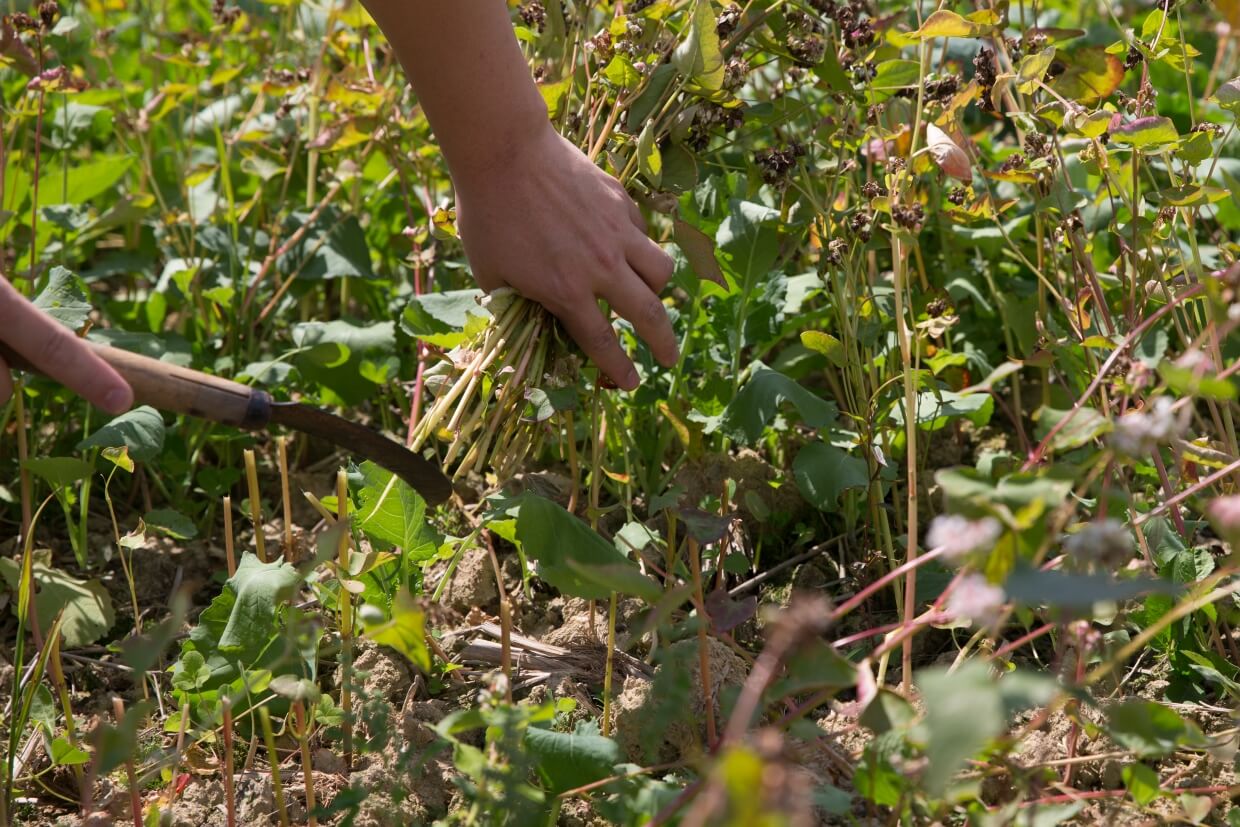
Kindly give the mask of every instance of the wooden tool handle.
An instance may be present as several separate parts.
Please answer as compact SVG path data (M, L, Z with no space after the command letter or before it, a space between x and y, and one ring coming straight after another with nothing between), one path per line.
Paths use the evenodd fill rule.
M193 416L248 429L262 429L270 421L271 399L267 393L241 384L117 348L90 342L92 349L122 375L134 390L135 404L146 404L162 410ZM0 354L12 367L44 373L11 349L0 343Z

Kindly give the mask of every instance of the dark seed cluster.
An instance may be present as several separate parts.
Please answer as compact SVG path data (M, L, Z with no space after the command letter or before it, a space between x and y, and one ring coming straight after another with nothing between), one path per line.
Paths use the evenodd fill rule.
M924 86L924 93L927 100L943 102L952 98L958 91L960 78L956 75L946 75L942 78L926 79Z
M983 46L974 59L973 64L975 71L975 77L982 91L979 107L984 111L989 112L997 111L991 96L997 76L993 52Z
M1005 173L1011 172L1025 168L1027 164L1024 156L1020 152L1014 153L1004 160L1000 167L1000 172Z
M798 161L805 153L804 147L794 142L781 148L771 147L760 150L755 154L755 162L760 169L764 181L772 186L787 187L790 172L796 167Z
M925 219L924 209L920 203L915 202L910 204L898 204L893 206L892 213L894 221L900 226L912 230L916 230L921 226Z
M851 216L849 220L849 228L861 241L866 242L870 240L872 232L873 215L867 210L860 210Z
M519 15L525 25L529 28L539 32L544 30L546 22L546 10L542 3L537 0L531 0L519 8Z
M241 9L235 6L228 6L224 0L213 0L212 11L213 18L219 23L225 25L232 25L241 15Z
M706 148L713 134L730 132L740 127L744 121L744 107L728 107L718 104L708 102L702 104L697 111L685 141L686 146L695 151L700 151Z
M1133 69L1144 61L1144 54L1134 45L1129 48L1123 64L1125 71Z
M736 31L743 13L742 7L735 3L732 3L721 11L717 18L716 27L717 36L723 39L727 39Z
M947 192L947 198L949 202L957 206L963 205L967 197L967 193L965 189L961 187L954 187Z

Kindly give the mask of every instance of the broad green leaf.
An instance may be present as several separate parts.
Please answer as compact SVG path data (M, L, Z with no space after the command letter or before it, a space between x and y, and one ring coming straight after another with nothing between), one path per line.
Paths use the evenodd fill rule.
M79 277L62 266L56 266L51 269L46 286L33 301L35 305L67 327L75 331L79 330L86 322L92 309L87 297L86 287Z
M1126 788L1137 804L1142 807L1147 805L1161 794L1158 773L1147 765L1139 763L1129 763L1122 768L1121 774Z
M841 690L855 686L857 679L857 667L836 651L832 645L824 640L816 638L795 651L786 661L784 675L768 689L768 696L773 699L789 697L828 689Z
M715 253L716 249L714 240L691 224L680 218L675 218L673 222L673 239L684 255L697 278L708 280L726 289L726 282Z
M54 766L78 766L87 764L90 760L90 754L73 744L64 736L58 736L51 742L50 756Z
M1173 143L1178 140L1179 136L1174 124L1168 117L1152 116L1137 119L1111 129L1111 139L1117 143L1129 145L1139 149Z
M539 577L565 594L590 599L605 599L615 592L631 594L653 602L662 595L662 588L657 582L642 574L636 564L618 551L615 547L580 520L555 503L531 493L521 496L516 535L526 556L537 563L536 572Z
M537 760L538 772L550 792L558 793L586 785L614 774L614 767L625 760L618 744L611 739L592 734L563 733L532 726L525 732L525 746Z
M303 579L296 568L282 560L263 563L255 555L247 553L241 560L235 574L225 584L235 597L228 620L219 637L218 647L221 652L235 655L259 651L267 645L274 633L277 607L295 592Z
M799 451L793 464L793 473L799 490L809 503L824 511L836 511L839 497L844 490L867 487L870 481L869 470L866 462L833 445L821 441L806 446Z
M294 325L292 333L294 343L306 350L294 358L297 368L303 377L317 383L329 393L324 395L327 404L359 405L371 398L381 384L397 374L399 369L394 322L388 321L365 325L342 320L328 322L310 322ZM320 351L340 354L326 361L318 355Z
M106 588L97 580L80 580L41 563L34 563L31 571L37 590L34 597L35 609L40 628L48 630L59 612L64 611L61 628L64 648L69 649L81 647L94 642L111 629L115 621L112 599ZM21 576L19 563L11 558L0 558L0 572L10 589L17 590ZM15 613L18 609L18 603L15 599L10 606Z
M662 156L655 140L655 121L650 121L643 129L639 137L636 150L639 170L651 185L658 188L662 177L663 163Z
M1097 602L1121 601L1152 593L1174 594L1181 590L1177 585L1160 579L1142 578L1114 579L1106 574L1078 574L1055 570L1046 570L1021 567L1011 573L1004 585L1004 590L1011 599L1027 607L1048 606L1079 612L1090 610Z
M67 173L61 162L46 165L39 177L39 198L49 203L78 204L87 203L114 189L132 165L136 157L96 154L88 161L70 160Z
M1028 94L1034 91L1034 81L1041 81L1052 63L1055 55L1055 47L1048 47L1040 52L1028 55L1021 60L1017 74L1018 89L1023 93Z
M603 76L610 82L616 86L626 90L634 90L640 86L642 77L628 57L622 54L613 55L611 60L603 70Z
M38 457L25 460L22 466L28 471L43 479L55 487L66 487L77 481L90 476L94 469L93 464L76 457Z
M1091 407L1082 407L1076 411L1065 427L1058 431L1049 444L1052 449L1058 451L1067 451L1089 443L1114 429L1111 421ZM1041 407L1035 412L1033 417L1038 426L1037 434L1039 439L1043 438L1070 413L1047 407Z
M977 661L968 661L953 672L943 667L921 671L916 678L926 707L924 725L926 736L925 751L928 763L922 779L926 790L933 796L941 795L965 762L979 753L992 739L1000 734L1011 716L1024 709L1045 704L1055 695L1058 689L1053 679L1041 675L1016 673L997 680L992 678L990 666Z
M401 315L401 328L407 334L441 348L455 347L468 338L471 324L483 324L490 315L477 301L484 295L481 290L467 289L440 293L430 293L413 297Z
M176 539L192 539L198 536L198 530L193 521L176 510L170 509L157 509L147 513L144 518L145 525L157 532Z
M553 83L539 83L538 88L547 107L549 120L556 121L561 116L565 102L572 85L572 77Z
M120 722L114 725L106 720L100 723L94 734L95 752L95 771L102 776L108 775L138 755L138 735L151 711L151 702L141 701L128 708Z
M163 449L166 430L162 414L151 406L140 406L114 418L76 446L79 451L91 448L106 448L127 447L130 456L138 462L148 462L157 458Z
M1222 108L1232 113L1235 117L1240 118L1240 76L1223 84L1216 90L1214 97Z
M290 238L305 227L304 232L295 243L276 260L277 270L287 276L296 275L297 279L313 280L352 277L367 279L374 277L365 233L355 215L343 213L333 206L328 206L311 221L311 211L297 211L291 214L284 224L285 236Z
M1208 743L1198 727L1168 707L1152 701L1134 698L1122 702L1108 709L1108 733L1121 747L1134 751L1141 757L1155 758L1169 755L1181 747L1201 747Z
M173 687L184 691L193 692L200 691L207 684L211 677L211 671L202 655L196 651L189 651L180 661L180 668L173 678Z
M807 330L800 334L801 343L807 348L825 356L834 364L839 367L846 366L847 358L844 347L840 340L828 333L814 330Z
M721 224L716 235L716 241L723 263L730 274L746 289L768 275L778 255L778 224L780 217L779 212L764 205L748 201L734 203L730 212Z
M892 59L878 63L875 70L875 75L869 85L872 90L893 90L907 88L916 84L920 76L920 66L917 61L900 59Z
M366 636L375 642L392 648L401 653L426 674L431 670L430 654L425 637L425 614L417 601L407 589L401 589L395 596L392 603L390 618L374 623L367 623L368 613L361 615ZM382 611L376 618L383 617Z
M722 91L725 71L724 61L716 28L715 14L710 0L695 0L690 24L683 40L673 53L672 62L688 80L694 90L712 94Z
M759 362L755 364L750 378L727 407L718 422L708 426L707 431L720 430L741 441L752 443L758 440L767 426L773 423L785 404L790 404L800 415L803 422L812 428L824 428L835 424L838 410L834 403L824 400L785 375Z
M361 487L357 495L359 503L357 526L368 536L401 548L408 558L418 562L428 560L435 556L443 539L427 521L425 501L407 483L368 460L360 465Z

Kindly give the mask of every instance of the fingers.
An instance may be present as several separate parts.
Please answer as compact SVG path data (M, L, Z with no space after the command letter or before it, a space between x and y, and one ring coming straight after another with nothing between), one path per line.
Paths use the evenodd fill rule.
M581 302L579 307L559 315L561 323L590 359L619 387L626 390L634 390L639 383L639 377L633 364L621 347L614 330L592 298Z
M617 313L632 323L636 332L647 344L658 362L668 368L676 363L678 356L677 340L665 307L648 285L634 273L630 273L625 277L616 278L603 295Z
M644 237L647 232L647 223L644 218L639 207L626 193L625 197L628 202L630 217L633 223Z
M13 392L13 385L9 367L2 358L0 361L0 405L7 403Z
M630 265L655 294L662 292L674 274L674 263L671 257L656 243L643 234L635 234L630 242L626 251L626 257Z
M117 372L71 332L26 300L5 279L0 279L0 333L6 342L42 372L61 383L98 407L111 413L122 413L133 404L132 389Z

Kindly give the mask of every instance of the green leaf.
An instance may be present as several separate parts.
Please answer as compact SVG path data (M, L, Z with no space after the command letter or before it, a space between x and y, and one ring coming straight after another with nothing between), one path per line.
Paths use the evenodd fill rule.
M391 321L364 325L341 320L327 322L310 322L294 325L292 333L294 343L306 350L294 358L302 376L330 391L336 398L328 396L325 402L334 403L338 400L346 405L359 405L371 398L379 385L379 379L386 381L397 373L399 366L396 350L395 324ZM328 359L323 359L321 354L336 354Z
M655 140L655 131L656 123L652 121L646 124L638 138L637 149L638 168L641 173L653 187L658 187L662 177L663 163L661 154Z
M550 792L558 793L577 788L608 777L614 773L614 767L625 760L618 744L610 738L589 734L564 733L531 726L525 732L525 746L537 760L538 772Z
M1015 673L999 680L992 679L990 667L977 661L969 661L953 672L943 668L921 671L917 680L925 705L926 756L928 763L922 779L926 789L933 796L941 795L959 769L1002 732L1009 717L1023 709L1047 703L1058 690L1053 679L1039 675ZM1020 680L1008 682L1014 675L1021 675Z
M339 209L329 205L306 226L312 214L310 211L295 211L284 223L285 236L290 238L304 228L304 232L292 247L277 259L276 267L286 277L295 274L297 279L315 280L351 277L370 279L374 277L365 233L355 215L343 215Z
M621 54L613 55L611 60L603 70L603 74L606 79L617 87L631 91L637 89L641 84L642 77L628 57Z
M727 285L715 253L716 247L714 240L697 228L680 218L675 218L673 222L673 239L680 248L693 271L698 278L710 281L726 289Z
M75 159L69 162L67 173L65 167L59 162L46 165L39 179L40 199L51 203L74 204L88 203L99 196L115 189L117 184L133 164L135 157L95 154L88 162Z
M1067 451L1087 444L1111 431L1113 427L1109 419L1091 407L1082 407L1076 411L1071 420L1057 433L1050 443L1052 449L1058 451ZM1039 439L1044 438L1069 412L1041 406L1035 413L1033 417L1038 426L1037 434Z
M23 468L48 482L55 487L66 487L77 481L90 476L94 469L93 464L76 457L38 457L25 460L22 464Z
M839 367L845 367L847 360L845 350L840 340L830 334L821 331L807 330L800 334L801 343L810 350L825 356L834 364Z
M672 62L690 83L690 90L716 94L722 90L725 72L724 61L716 28L716 20L710 0L696 0L693 7L691 21L684 39L673 53Z
M211 677L211 671L202 655L195 651L190 651L180 659L180 668L173 678L173 686L184 691L195 692L200 691L207 684Z
M401 589L395 596L392 603L390 619L368 624L367 619L371 613L361 613L366 636L375 642L392 648L401 653L426 674L431 671L431 660L425 637L425 615L414 596L406 589ZM384 616L382 612L375 619Z
M1240 76L1223 84L1216 90L1214 98L1219 104L1221 108L1231 112L1235 117L1240 118Z
M37 588L34 598L36 615L41 629L47 630L63 609L62 629L64 649L80 648L94 642L111 629L115 621L112 599L106 588L97 579L81 580L40 563L34 563L31 572ZM0 558L0 572L11 590L17 591L21 575L19 562L9 558ZM14 613L18 611L18 601L14 600L11 604Z
M419 562L434 558L443 538L426 520L426 502L407 483L369 460L360 465L361 487L357 494L360 506L357 518L358 528L371 538L399 547L409 559Z
M775 421L785 403L791 404L800 415L805 424L814 428L824 428L835 424L838 410L834 403L824 400L806 389L787 376L757 361L754 366L749 380L728 405L718 422L707 427L707 433L720 430L736 439L748 443L756 442L762 435L764 429Z
M916 85L920 76L920 65L917 61L900 59L892 59L878 63L875 69L875 75L868 86L873 90L894 90L906 88Z
M198 536L198 530L193 521L176 510L170 509L157 509L147 513L143 519L147 527L172 538L185 540L192 539Z
M1121 774L1126 788L1133 798L1136 804L1143 807L1147 805L1161 794L1159 779L1157 772L1145 764L1137 763L1129 763L1122 768Z
M54 766L77 766L89 763L91 754L75 746L64 736L54 738L51 744L50 756Z
M241 560L235 573L226 584L236 598L219 638L218 647L223 654L235 654L259 652L267 645L275 632L276 612L278 606L293 594L302 581L302 577L295 567L281 560L262 563L255 555L246 553Z
M95 733L96 759L95 771L104 777L131 760L138 756L138 734L150 712L150 701L141 701L127 708L121 721L116 725L106 722L101 723Z
M795 651L786 661L784 675L768 689L768 696L775 699L828 689L840 690L854 686L857 681L857 667L836 651L832 645L824 640L816 638Z
M839 495L847 489L867 487L870 481L869 470L866 462L833 445L817 442L806 446L798 453L793 464L793 473L799 490L809 503L824 511L834 511L838 506Z
M1160 579L1138 578L1114 579L1106 574L1077 574L1056 570L1046 570L1021 567L1011 573L1004 585L1008 597L1023 605L1032 607L1044 605L1076 611L1088 611L1096 603L1106 601L1121 601L1152 593L1174 594L1181 590L1177 585Z
M78 276L62 266L56 266L51 269L45 288L32 300L35 305L67 327L75 331L80 330L86 322L92 310L84 284Z
M81 451L90 448L112 448L125 446L134 460L141 462L148 462L157 458L163 450L165 435L165 427L162 414L151 406L140 406L114 418L77 445L77 450Z
M525 493L520 499L516 535L526 556L537 563L536 572L539 577L565 594L590 599L606 599L614 592L629 594L654 602L662 596L662 587L655 581L643 575L635 564L580 520L555 503L531 493Z
M1121 747L1134 751L1141 757L1155 758L1169 755L1182 746L1202 747L1208 743L1196 725L1186 720L1171 709L1155 702L1141 699L1130 699L1109 708L1107 731Z
M403 331L410 336L442 348L453 348L465 341L471 323L485 323L490 314L477 301L484 295L481 290L462 290L423 294L412 298L402 314L400 323Z
M1168 117L1152 116L1137 119L1111 129L1111 139L1117 143L1129 145L1139 149L1154 146L1160 146L1176 142L1179 136L1174 124Z

